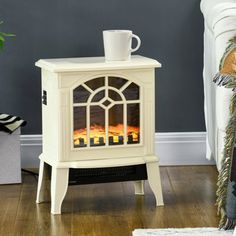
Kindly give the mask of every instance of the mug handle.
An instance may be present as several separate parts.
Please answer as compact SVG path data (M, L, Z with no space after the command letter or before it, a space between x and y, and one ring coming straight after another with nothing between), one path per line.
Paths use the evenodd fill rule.
M137 35L133 34L132 33L132 38L135 38L137 41L137 46L135 48L131 48L131 52L134 52L138 50L141 45L141 41L139 37Z

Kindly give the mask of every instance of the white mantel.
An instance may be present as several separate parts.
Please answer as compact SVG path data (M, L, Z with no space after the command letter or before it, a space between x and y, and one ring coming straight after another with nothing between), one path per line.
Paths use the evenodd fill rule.
M93 57L75 58L71 58L49 59L42 59L36 62L35 65L43 69L45 69L52 72L58 72L89 71L109 70L126 69L137 69L141 67L142 69L147 68L160 68L161 64L157 61L156 60L141 56L137 55L133 55L135 56L131 56L131 60L129 61L120 61L106 62L104 57Z

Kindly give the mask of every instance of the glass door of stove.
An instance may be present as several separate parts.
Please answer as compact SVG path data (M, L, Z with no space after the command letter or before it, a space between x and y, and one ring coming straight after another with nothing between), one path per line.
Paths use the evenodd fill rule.
M90 80L80 85L73 90L73 144L74 148L123 145L140 144L140 109L141 105L140 92L140 87L136 84L126 79L118 77L107 76L105 77L101 77Z

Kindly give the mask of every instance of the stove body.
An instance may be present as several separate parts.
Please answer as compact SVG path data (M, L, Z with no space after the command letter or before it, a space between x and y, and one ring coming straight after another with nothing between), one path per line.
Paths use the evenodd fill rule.
M76 58L40 60L35 64L42 69L42 105L43 151L40 157L40 168L37 197L37 203L42 201L41 187L43 178L44 163L48 164L52 167L51 182L51 197L52 203L51 210L52 214L60 214L62 202L67 190L69 174L69 169L78 169L79 172L83 173L82 169L86 170L92 181L96 182L95 170L105 173L115 173L116 169L126 172L130 173L130 167L146 167L147 177L157 200L157 205L163 205L158 160L154 153L155 115L155 68L161 66L156 60L134 55L130 61L106 63L102 57L92 58ZM135 190L136 194L143 194L143 181L136 181ZM78 182L82 177L78 172ZM113 181L121 181L119 177ZM98 182L107 182L103 180ZM88 183L87 179L84 183Z

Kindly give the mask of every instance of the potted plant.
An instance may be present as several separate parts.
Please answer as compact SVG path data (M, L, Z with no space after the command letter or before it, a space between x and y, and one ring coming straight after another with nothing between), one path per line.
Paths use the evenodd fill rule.
M15 36L14 34L2 32L0 30L0 50L2 50L4 45L5 39L6 37L10 37ZM3 24L3 21L0 21L0 25Z

